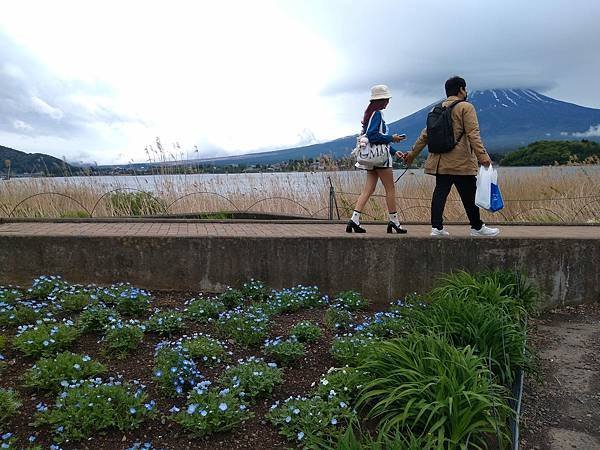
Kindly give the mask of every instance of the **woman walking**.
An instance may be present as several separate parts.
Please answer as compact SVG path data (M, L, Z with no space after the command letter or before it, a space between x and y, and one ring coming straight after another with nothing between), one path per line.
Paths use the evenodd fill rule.
M391 97L388 87L384 85L376 85L371 88L370 102L365 111L362 122L362 132L367 135L369 144L384 144L388 146L389 152L387 161L382 166L372 166L356 163L356 167L366 170L367 175L364 187L358 199L352 215L346 226L346 232L366 233L365 229L360 226L360 213L375 190L378 180L382 181L386 194L386 202L389 214L389 220L386 233L394 232L403 234L408 231L401 227L396 210L395 187L392 169L392 159L394 155L401 157L402 153L395 150L389 144L393 142L399 142L405 139L404 135L388 135L388 129L383 118L382 110L386 108Z

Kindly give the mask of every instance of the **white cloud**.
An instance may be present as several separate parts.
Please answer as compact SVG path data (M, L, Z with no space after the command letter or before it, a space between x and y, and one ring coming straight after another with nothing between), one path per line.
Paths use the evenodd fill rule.
M592 125L587 131L583 132L578 132L572 133L572 136L579 138L600 137L600 124L596 125Z
M34 111L47 115L56 120L60 120L65 114L58 108L53 107L43 100L36 96L31 96L31 104Z
M17 130L22 130L29 131L33 130L33 127L27 123L21 120L13 120L13 127Z

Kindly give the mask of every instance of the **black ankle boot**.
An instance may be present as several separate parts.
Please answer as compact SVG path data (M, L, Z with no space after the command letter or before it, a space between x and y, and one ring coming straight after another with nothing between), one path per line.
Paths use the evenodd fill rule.
M402 228L402 227L395 224L394 222L390 221L387 226L387 233L390 234L395 230L397 234L406 234L407 232L407 230Z
M353 221L349 220L346 227L346 232L351 234L353 230L356 233L366 233L366 230L358 225Z

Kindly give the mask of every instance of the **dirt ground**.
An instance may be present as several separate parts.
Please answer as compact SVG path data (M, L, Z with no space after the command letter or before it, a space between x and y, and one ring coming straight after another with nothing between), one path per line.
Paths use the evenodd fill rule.
M537 350L538 360L538 374L526 376L522 406L521 427L521 449L587 449L600 449L600 303L594 303L586 305L562 308L545 313L529 322L530 344Z

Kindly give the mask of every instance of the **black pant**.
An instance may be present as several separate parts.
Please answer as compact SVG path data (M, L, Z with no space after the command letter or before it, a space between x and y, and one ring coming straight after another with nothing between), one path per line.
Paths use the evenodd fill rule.
M479 208L475 205L476 183L476 176L464 175L452 175L438 174L436 177L436 184L432 198L431 209L431 223L433 228L443 229L443 214L447 198L453 184L456 186L470 223L471 227L477 230L481 229L483 223L480 218L480 213Z

